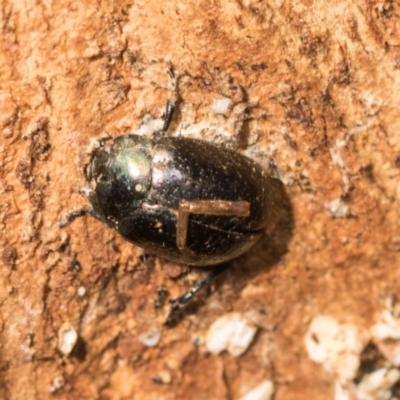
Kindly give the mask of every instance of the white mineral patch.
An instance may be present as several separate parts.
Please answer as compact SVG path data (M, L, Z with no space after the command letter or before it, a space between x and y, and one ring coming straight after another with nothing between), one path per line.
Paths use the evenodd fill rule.
M345 218L349 217L351 213L348 204L343 201L343 200L339 198L324 204L325 208L331 213L333 217L338 218Z
M156 327L152 327L145 332L141 333L138 337L139 339L145 346L150 347L154 347L158 344L161 337L161 330Z
M381 368L369 374L368 374L363 377L361 382L357 385L356 394L357 400L388 400L392 398L392 387L399 381L400 377L400 370L393 368Z
M400 367L400 311L398 305L387 304L386 309L380 314L378 322L371 327L371 334L380 351L393 366ZM390 304L390 299L388 299L388 300Z
M54 378L50 387L49 386L49 391L50 393L54 393L64 386L65 382L63 375L59 374L61 375L58 375Z
M332 372L339 378L339 382L344 383L352 381L356 376L360 363L360 355L369 339L369 334L365 331L360 330L357 326L350 324L339 324L333 317L322 315L316 317L312 322L305 337L305 344L309 357L314 361L323 365L326 370Z
M254 388L241 398L241 400L271 400L274 392L274 386L272 382L268 380L261 383L261 384Z
M212 106L212 110L217 114L223 115L227 113L229 109L231 103L231 99L227 97L221 97L223 98L218 98L214 100L214 102Z
M209 351L215 354L218 354L226 349L232 356L237 357L244 353L250 345L257 331L257 328L251 325L247 320L237 313L231 313L221 317L212 324L207 333L206 340L206 346Z
M77 293L79 297L83 297L86 293L86 291L85 287L81 286L80 286L77 291Z
M396 340L400 340L400 318L396 318L390 310L386 310L381 313L380 320L371 328L371 332L374 339L379 341L389 339Z
M78 335L75 329L69 322L65 322L60 328L58 334L58 347L62 354L66 356L70 354L75 346L78 339Z

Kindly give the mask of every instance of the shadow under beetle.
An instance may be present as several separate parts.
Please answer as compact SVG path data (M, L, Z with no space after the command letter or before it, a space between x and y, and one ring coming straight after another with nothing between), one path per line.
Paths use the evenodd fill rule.
M265 229L273 229L278 215L274 192L276 180L268 177L258 164L240 153L199 140L180 137L170 137L164 136L171 122L175 103L168 100L164 127L161 132L156 132L149 138L133 134L119 136L109 145L104 145L94 153L85 174L91 189L89 196L90 205L70 213L60 226L64 226L77 216L88 213L115 229L127 240L158 256L177 262L197 266L210 266L223 263L244 253L260 239ZM197 292L225 270L229 265L223 264L213 268L208 276L187 292L173 301L166 324L172 323L178 310L190 301Z

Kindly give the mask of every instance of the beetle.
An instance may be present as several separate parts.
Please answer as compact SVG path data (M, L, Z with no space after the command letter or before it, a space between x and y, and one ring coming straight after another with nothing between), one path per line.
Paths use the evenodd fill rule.
M225 263L250 249L261 237L265 229L274 225L276 211L274 182L257 163L240 153L205 141L181 137L169 137L164 134L169 128L174 110L174 103L168 100L164 128L149 137L130 134L117 137L109 144L103 145L94 153L86 171L86 177L90 187L89 205L68 215L62 226L77 216L87 212L116 230L127 240L143 248L148 252L175 262L204 267L217 265L205 279L186 293L174 300L167 322L171 322L174 313L191 300L195 293L228 268Z

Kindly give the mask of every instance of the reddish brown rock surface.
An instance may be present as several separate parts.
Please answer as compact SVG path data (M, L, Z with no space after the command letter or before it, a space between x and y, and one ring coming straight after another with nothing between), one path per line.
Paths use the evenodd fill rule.
M30 2L4 0L0 8L0 312L0 397L6 399L238 399L266 380L274 382L275 400L308 399L318 400L333 399L336 376L309 359L303 339L311 322L317 315L326 314L362 329L370 329L384 309L384 299L399 293L400 261L400 8L391 1L324 2L320 1L198 1ZM180 324L170 330L162 326L168 305L155 309L158 288L164 286L174 298L199 277L162 260L146 255L90 216L76 220L62 231L57 225L69 210L82 206L87 201L79 190L85 185L83 171L93 141L107 135L114 137L138 128L147 115L160 120L169 93L168 62L183 74L180 87L181 105L173 126L186 134L212 141L234 143L284 182L293 210L293 227L264 241L234 262L231 270ZM212 322L231 311L246 316L259 330L247 352L236 358L227 353L209 354L203 341ZM60 328L73 328L80 337L71 355L60 351ZM219 116L215 101L227 99L228 108Z

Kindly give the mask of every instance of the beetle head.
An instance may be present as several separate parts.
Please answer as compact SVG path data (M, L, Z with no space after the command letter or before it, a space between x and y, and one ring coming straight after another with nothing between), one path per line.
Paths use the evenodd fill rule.
M100 213L108 220L115 224L121 219L135 211L147 196L151 185L151 167L150 144L148 140L138 135L125 135L116 138L111 146L101 148L94 156L92 160L87 173L87 177L92 189L90 200L95 210Z

